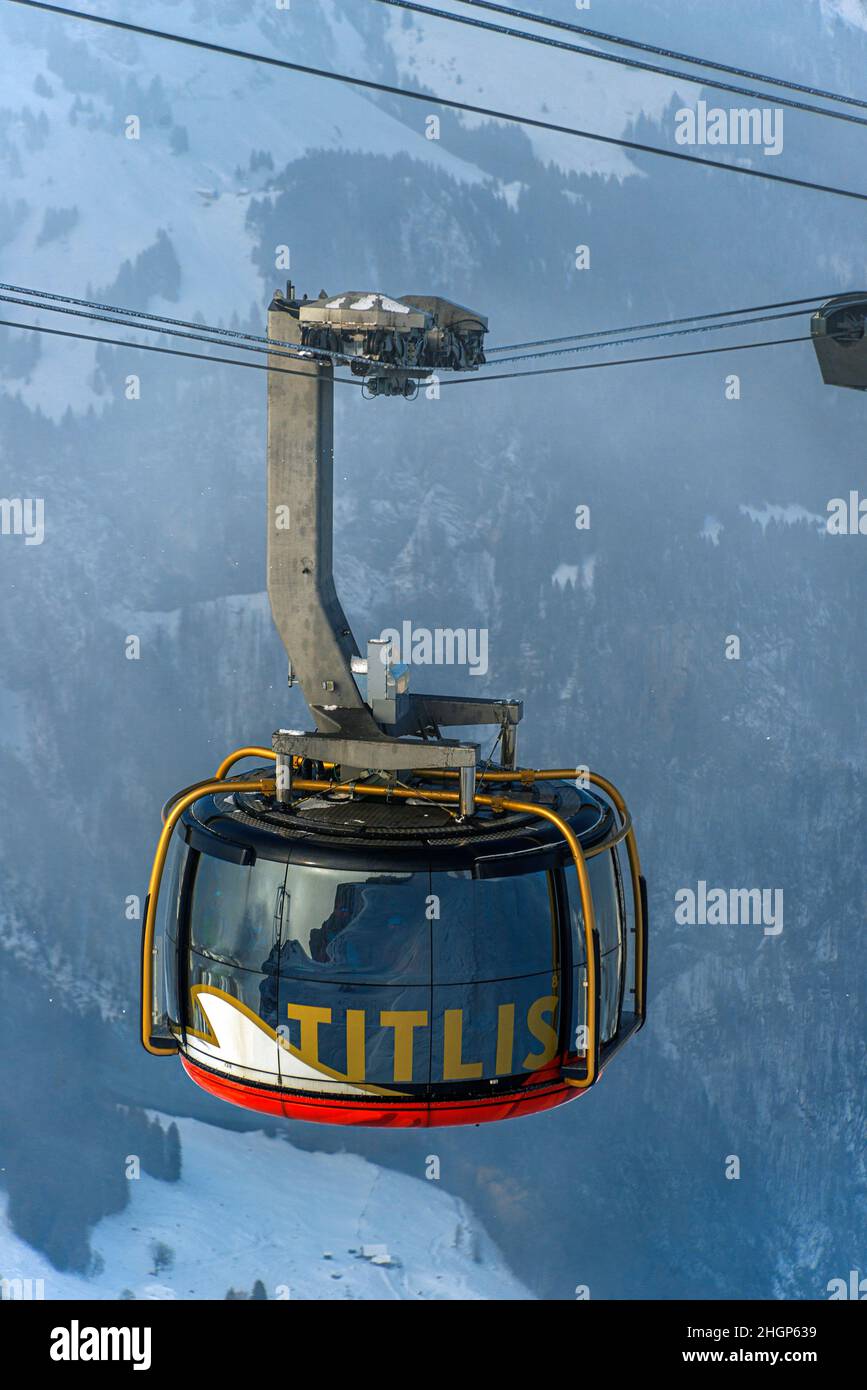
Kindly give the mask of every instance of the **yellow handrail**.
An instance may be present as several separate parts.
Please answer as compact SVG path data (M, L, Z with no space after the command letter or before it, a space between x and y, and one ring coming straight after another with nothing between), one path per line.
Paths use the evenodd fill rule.
M225 758L218 768L215 774L215 779L224 779L231 767L244 758L254 756L276 760L277 755L272 749L258 746L246 746L236 750Z
M174 1047L157 1047L151 1041L151 1029L153 994L153 981L152 958L154 930L161 882L169 845L176 823L185 810L203 796L214 792L225 791L225 782L221 779L202 782L184 793L168 811L158 842L148 888L148 900L143 933L142 954L141 1043L150 1054L159 1056L172 1055L178 1050ZM241 791L274 791L276 782L262 779L233 783L233 789Z

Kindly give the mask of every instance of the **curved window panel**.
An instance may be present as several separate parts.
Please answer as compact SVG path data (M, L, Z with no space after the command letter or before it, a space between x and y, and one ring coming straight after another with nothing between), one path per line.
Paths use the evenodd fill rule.
M595 919L602 955L623 945L624 927L624 915L622 893L619 876L612 851L606 851L587 859L586 864L592 893ZM572 930L573 958L576 963L586 961L583 916L576 869L570 861L565 870Z
M179 836L175 835L170 843L157 908L152 947L153 965L152 976L153 986L151 1037L170 1040L180 1025L179 1005L177 984L178 936L178 923L188 856L187 846Z
M477 1082L530 1073L546 1065L558 1052L560 969L553 877L545 871L495 879L475 879L465 872L432 873L431 892L437 915L432 924L433 985L433 1017L431 1073L432 1083Z
M162 877L155 931L158 936L164 934L173 941L177 941L184 871L188 858L189 851L185 843L177 832L172 836Z
M503 878L473 879L468 872L436 872L431 875L431 893L435 914L432 925L433 983L447 984L525 976L552 970L558 963L558 944L552 876L545 871Z
M598 1023L600 1042L608 1042L617 1034L620 1022L621 986L620 952L612 951L600 959L600 1010ZM572 1052L585 1053L587 982L586 968L582 965L573 970L573 1024L569 1047Z
M612 852L607 851L586 860L592 893L595 917L600 949L600 1002L599 1033L602 1043L616 1036L619 1026L626 948L625 916L619 870ZM583 916L575 866L569 865L565 869L572 932L574 971L572 1049L583 1053L581 1028L586 1024L586 959Z
M324 979L382 983L427 984L430 978L430 923L427 912L429 874L363 873L290 864L286 878L280 958L280 977Z
M190 942L193 950L205 958L248 970L263 971L278 941L286 870L286 864L258 858L253 865L242 865L201 853L195 870L190 917Z

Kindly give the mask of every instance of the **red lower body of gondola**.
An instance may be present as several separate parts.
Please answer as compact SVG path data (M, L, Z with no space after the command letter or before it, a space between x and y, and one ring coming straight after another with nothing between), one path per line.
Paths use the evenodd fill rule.
M182 1056L181 1061L189 1077L205 1091L232 1104L271 1116L322 1123L374 1127L437 1127L486 1123L533 1114L559 1106L582 1094L581 1090L564 1084L556 1074L558 1067L552 1065L550 1082L538 1076L531 1089L512 1091L507 1096L485 1099L380 1103L377 1098L363 1101L347 1098L309 1096L286 1090L227 1078L197 1064Z

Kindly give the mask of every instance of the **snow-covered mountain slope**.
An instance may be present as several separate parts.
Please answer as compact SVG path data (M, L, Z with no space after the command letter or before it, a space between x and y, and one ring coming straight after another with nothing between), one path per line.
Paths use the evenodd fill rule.
M829 15L840 18L856 27L867 29L867 5L864 0L822 0L823 8Z
M658 121L676 91L687 100L699 95L699 83L678 82L635 70L630 71L590 58L522 42L478 28L453 25L444 20L417 18L410 25L394 13L387 32L400 78L457 101L544 120L551 123L617 135L643 116ZM612 146L576 140L568 136L528 128L527 136L536 157L567 172L593 173L623 178L636 174L627 152ZM586 49L605 52L603 46L587 39L561 34L554 36ZM466 15L466 7L448 0L435 8ZM464 113L460 118L471 129L489 118ZM509 25L500 15L475 16ZM524 25L530 32L549 34ZM589 15L575 17L586 24Z
M273 285L254 258L257 231L249 216L252 202L279 196L278 171L310 152L338 151L391 158L403 154L464 185L495 187L516 211L525 185L503 176L498 151L519 144L534 162L567 175L594 175L616 180L645 178L645 169L625 150L416 103L164 42L5 5L0 13L0 279L225 324L236 318L257 323ZM291 8L193 0L116 0L112 16L334 71L352 73L619 137L642 123L658 123L656 143L672 143L671 103L693 101L701 90L692 84L357 0L295 0ZM68 406L77 412L105 406L93 376L95 350L43 337L31 368L15 387L23 402L58 419ZM824 0L826 25L863 15L855 0ZM295 208L273 248L274 265L298 239ZM675 25L679 9L659 0L648 23ZM719 53L723 40L717 15L705 17L705 42ZM37 322L75 329L76 321L40 313ZM643 20L628 4L618 27L628 30ZM429 114L443 120L442 138L427 139ZM461 11L455 0L442 0L442 7ZM273 284L286 277L282 263ZM695 22L693 6L682 21Z
M234 1133L192 1120L179 1121L183 1170L178 1182L161 1182L145 1174L129 1183L130 1203L122 1213L104 1218L92 1235L93 1274L89 1277L60 1273L12 1232L4 1216L0 1216L0 1279L44 1282L45 1299L115 1299L123 1296L147 1299L223 1299L230 1289L249 1295L258 1279L271 1299L316 1300L527 1300L534 1296L509 1272L497 1250L463 1204L434 1182L388 1171L351 1154L306 1153L262 1132Z
M0 262L3 280L185 316L197 313L219 324L247 315L269 294L252 259L253 238L244 225L253 196L268 196L274 170L312 150L343 150L385 156L406 152L461 181L479 181L483 173L425 136L423 113L387 110L358 89L38 14L4 7L0 17ZM201 6L154 0L145 7L127 2L115 6L115 16L165 29L202 35L235 47L296 57L314 66L381 73L382 57L347 16L363 7L297 5L288 11L223 3ZM93 352L69 354L67 341L42 339L40 360L20 389L21 399L57 417L68 405L78 412L102 403L92 384ZM82 325L47 314L38 321L72 329ZM127 138L130 118L138 120L136 138ZM153 252L146 276L138 257Z

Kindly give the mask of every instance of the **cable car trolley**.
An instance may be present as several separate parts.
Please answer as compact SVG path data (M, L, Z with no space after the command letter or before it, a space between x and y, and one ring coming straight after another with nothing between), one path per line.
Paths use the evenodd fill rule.
M296 309L303 347L328 352L349 362L352 372L365 378L363 389L365 396L402 395L410 400L417 394L419 381L429 378L435 370L474 370L485 363L483 346L488 320L473 311L439 297L408 295L398 300L377 292L349 292L329 298L323 290L315 301L293 299L294 287L288 286L292 311Z
M269 338L319 350L290 373L274 371L268 377L268 516L288 505L293 523L268 526L268 586L273 618L316 727L306 731L278 729L269 746L246 746L229 753L212 777L174 795L166 805L149 885L142 941L141 1037L153 1056L177 1055L196 1084L231 1103L268 1114L339 1124L425 1126L477 1123L531 1114L568 1102L596 1084L607 1062L645 1022L648 899L629 810L613 783L576 765L542 771L520 767L516 753L521 702L416 693L390 642L372 638L359 650L340 603L332 574L333 362L322 351L343 355L351 339L385 382L440 354L437 370L479 361L486 320L436 297L342 296L298 301L291 287L270 304ZM497 734L498 765L481 761L480 744L449 738L444 730L487 726Z

